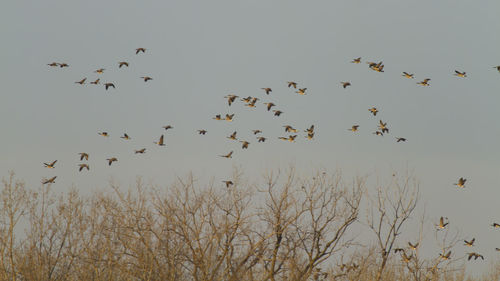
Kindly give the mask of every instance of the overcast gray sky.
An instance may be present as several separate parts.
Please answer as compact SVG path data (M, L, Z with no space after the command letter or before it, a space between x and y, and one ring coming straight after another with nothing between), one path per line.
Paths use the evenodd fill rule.
M477 237L479 250L489 256L495 255L494 247L500 247L500 236L488 226L495 220L500 222L500 149L500 124L498 115L500 102L500 73L492 67L500 65L500 4L498 0L346 1L233 1L198 1L182 0L162 1L132 0L110 1L25 0L4 2L0 11L1 60L0 75L1 92L0 113L0 170L5 177L11 169L31 187L38 188L42 177L58 176L54 189L63 191L73 184L83 191L106 187L110 177L128 186L139 175L149 182L164 185L192 171L200 178L220 180L229 177L233 166L243 167L249 175L259 175L267 169L285 168L292 163L305 173L320 168L331 170L340 169L347 175L386 174L413 170L421 182L423 200L432 217L446 216L465 234ZM302 131L314 123L316 134L314 140L307 140L301 132L295 144L276 139L286 135L282 126L288 124ZM251 95L261 99L254 109L246 107L239 101L228 107L224 96L231 93L244 97ZM90 153L90 172L77 172L78 152ZM114 82L117 88L105 91L103 86L74 84L86 76L88 81ZM234 131L251 143L248 150L241 150L241 144L224 138ZM390 134L380 137L374 135L379 118L388 123ZM307 87L307 95L300 96L286 86L286 81L296 81L300 87ZM366 61L385 62L384 74L369 70ZM218 113L235 113L234 122L215 121L211 118ZM270 102L286 113L275 118L261 102ZM453 185L460 176L468 179L466 190L456 190ZM268 141L258 144L251 129L261 129ZM42 163L58 159L56 170L45 169ZM50 68L47 63L67 62L70 68ZM165 133L166 148L153 145ZM425 78L432 78L429 88L416 85ZM467 79L454 76L454 70L467 71ZM104 159L117 156L118 162L109 167ZM411 80L401 76L402 71L414 73L416 78ZM131 67L118 69L117 61L128 61ZM146 155L134 155L133 150L146 147ZM233 159L217 157L234 149ZM380 112L375 118L367 110L376 106ZM347 131L354 123L360 125L358 133ZM407 143L395 143L395 136L408 138ZM271 87L274 91L267 97L261 87ZM147 48L146 54L134 54L137 47ZM343 90L340 81L350 81L353 85ZM349 63L355 57L363 57L360 65ZM132 139L127 142L119 138L125 131ZM107 139L97 135L98 130L111 134ZM164 132L161 126L171 124L175 129ZM209 130L206 136L197 135L197 129ZM138 77L151 76L153 80L145 83ZM106 68L102 75L92 72L99 68Z

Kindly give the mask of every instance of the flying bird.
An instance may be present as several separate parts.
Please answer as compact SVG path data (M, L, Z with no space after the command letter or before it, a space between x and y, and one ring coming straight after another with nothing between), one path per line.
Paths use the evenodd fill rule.
M263 103L267 106L267 111L270 111L273 106L275 106L275 104L271 102L267 103Z
M350 62L352 63L359 64L361 61L361 57L359 57L354 59Z
M82 160L85 159L88 161L89 155L87 153L83 152L84 153L79 153L80 157L80 161L84 161Z
M77 165L79 166L79 170L80 172L85 168L86 168L88 172L89 170L89 165L84 163Z
M165 146L164 141L164 135L161 135L161 136L158 142L153 142L156 144L160 146Z
M224 155L218 155L221 157L228 158L232 158L233 151L230 151L228 154Z
M167 125L165 126L162 127L166 130L171 129L173 129L173 126L169 125Z
M104 86L105 86L105 90L108 90L109 87L113 87L115 90L115 85L112 83L105 83Z
M410 242L408 242L409 247L413 250L416 250L418 248L419 244L420 243L413 244Z
M106 132L98 132L98 135L105 136L103 137L107 137L110 135Z
M48 163L44 163L45 167L50 168L55 168L55 163L56 165L57 160L52 161L54 162Z
M424 79L423 81L419 82L416 83L423 86L429 86L428 81L432 80L428 78Z
M314 135L314 132L310 132L312 133L308 133L306 137L306 138L310 140L313 139Z
M129 67L129 63L124 61L120 62L118 62L119 66L120 69L123 65L124 66Z
M280 116L283 112L279 110L273 110L274 114L274 116Z
M59 63L60 68L68 67L70 66L66 63Z
M307 88L302 88L297 91L295 92L301 95L305 95L306 93Z
M257 129L258 130L252 130L253 134L255 135L261 133L262 133L262 131Z
M154 79L148 76L142 76L144 77L139 77L141 78L145 81L143 82L146 82L150 80L152 80Z
M144 48L137 48L136 50L136 54L138 54L140 52L145 53L146 49Z
M297 87L297 83L292 81L288 81L287 83L289 88L292 87L296 89Z
M492 68L496 68L498 72L499 71L500 73L500 66L496 66Z
M379 124L378 126L380 130L384 133L388 133L389 131L390 130L386 127L387 123L388 122L384 123L383 124L382 120L379 120Z
M405 73L404 71L402 76L407 78L412 79L414 78L414 74L410 74L406 72Z
M119 160L115 157L110 158L106 159L108 161L108 165L111 166L112 163L117 161Z
M231 122L233 120L234 114L226 114L225 119L226 121L230 121Z
M218 114L216 116L211 119L218 120L222 120L221 116L222 115Z
M231 135L227 137L229 139L234 140L238 139L236 137L237 132L235 130Z
M469 241L465 240L464 241L465 244L463 245L470 247L472 247L475 241L475 238L473 238L473 239Z
M462 72L455 70L455 74L453 75L464 78L467 77L466 72Z
M247 149L249 144L251 144L249 142L245 141L240 141L242 144L242 149Z
M119 138L121 138L127 140L131 139L130 138L125 132L124 135Z
M228 105L231 106L231 105L235 100L238 96L239 98L239 96L231 94L226 96L223 98L227 98L228 102Z
M443 217L440 217L440 220L438 225L436 226L440 229L443 229L450 223L446 222L445 224L444 219Z
M83 85L84 84L87 78L83 78L82 80L74 82L81 85Z
M368 110L374 115L372 116L376 116L376 115L378 112L377 108L373 107L369 109Z
M466 179L462 177L460 178L459 178L458 182L453 185L457 185L455 186L462 188L466 187L465 186Z
M208 132L205 130L198 130L198 132L200 135L204 135Z
M473 257L475 261L476 260L478 260L476 259L481 258L483 261L484 259L483 255L473 252L471 253L467 253L468 255L468 261L470 261Z
M100 78L99 78L94 81L89 83L95 85L99 84L100 80Z
M349 130L353 132L354 132L358 131L359 125L354 125L349 129L347 130Z
M42 180L42 184L55 183L55 179L58 177L56 176L53 177L49 179L46 179Z
M314 133L314 125L311 125L309 129L308 127L306 130L303 131L309 133Z
M285 128L285 132L293 132L293 133L297 132L297 130L291 126L289 125L284 125L286 126L281 126Z
M144 154L146 150L146 148L143 148L139 150L135 150L135 154Z
M383 132L379 131L374 131L376 132L372 133L378 136L383 136Z
M93 72L100 74L102 74L103 73L105 69L103 68L101 68L96 70Z
M342 85L344 89L349 86L351 86L351 83L349 82L340 82Z
M406 142L406 138L398 137L396 137L398 143L399 142Z
M444 255L442 254L440 254L440 257L445 260L449 260L451 256L451 251L448 252L448 253Z
M52 62L52 63L46 65L48 65L52 67L56 67L60 65L56 62Z
M233 185L235 184L231 181L229 180L225 181L227 180L221 182L225 183L226 187L228 188Z
M500 228L500 224L496 223L494 223L491 225L495 228Z
M265 91L268 96L271 91L272 93L272 89L270 88L260 88Z
M266 138L264 137L257 137L259 143L260 142L265 142L266 140Z

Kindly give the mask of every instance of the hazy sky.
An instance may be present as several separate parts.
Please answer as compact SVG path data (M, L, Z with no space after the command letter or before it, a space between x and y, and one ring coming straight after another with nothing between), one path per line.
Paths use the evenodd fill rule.
M11 169L32 188L39 188L42 177L58 176L54 189L62 191L73 185L84 191L107 187L107 181L112 178L124 185L132 184L137 175L154 184L165 185L193 171L199 178L221 180L230 176L233 165L245 169L248 175L259 175L267 169L287 168L292 163L305 173L321 168L329 170L341 169L346 175L383 175L412 169L421 182L422 199L432 217L446 216L466 237L477 237L477 250L489 258L497 254L493 247L500 247L500 234L488 226L495 220L500 222L500 116L500 73L492 67L500 64L500 2L496 0L472 1L464 0L380 1L262 1L192 1L188 0L154 1L123 0L119 1L39 1L5 1L0 12L1 60L0 75L1 92L0 113L0 170L3 177ZM306 140L301 131L295 144L277 140L278 136L286 136L283 126L288 124L302 131L313 124L316 132L314 140ZM256 108L247 108L238 100L229 108L224 96L231 93L261 98ZM90 172L77 172L78 152L90 153ZM74 84L86 76L88 81L114 82L117 88L105 91L103 86ZM225 138L234 131L251 143L248 150L241 150L241 144ZM373 135L380 118L389 125L390 134L380 137ZM307 87L307 95L300 96L286 86L286 81L297 81L300 87ZM384 74L369 70L366 61L385 62ZM275 118L261 102L270 102L286 113ZM218 114L235 113L234 122L215 121L211 118ZM256 141L251 129L261 129L268 140L263 144ZM459 177L467 178L467 189L458 191L453 185ZM47 63L67 62L70 68L50 68ZM45 169L42 163L57 160L56 170ZM425 78L432 78L429 88L415 84ZM454 70L467 71L467 79L454 76ZM153 145L165 133L166 147ZM401 77L402 71L415 73L415 80ZM217 156L234 150L233 159L228 160ZM104 159L117 156L118 162L109 167ZM118 69L118 60L130 62L130 67ZM134 149L147 148L146 155L134 155ZM376 106L380 112L375 118L367 110ZM358 133L347 131L354 123L360 125ZM99 137L97 131L109 131L110 138ZM261 87L271 87L274 91L267 97ZM137 47L147 48L146 54L134 54ZM350 81L353 85L343 90L340 81ZM408 138L407 143L396 143L395 136ZM132 139L127 142L119 138L125 131ZM145 83L138 77L149 75L154 79ZM170 123L175 129L165 132L161 127ZM197 129L209 130L206 136L197 135ZM362 57L362 64L349 63L356 57ZM106 69L102 75L92 72L101 67Z

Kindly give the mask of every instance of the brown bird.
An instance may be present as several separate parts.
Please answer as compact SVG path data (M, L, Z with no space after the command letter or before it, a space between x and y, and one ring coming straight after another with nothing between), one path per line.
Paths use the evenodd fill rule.
M398 143L399 142L406 142L406 138L398 137L396 137Z
M410 74L406 72L405 73L404 71L402 76L408 78L413 79L414 78L414 74Z
M135 150L135 154L144 154L146 150L146 148L143 148L139 150Z
M295 142L295 137L296 139L297 135L289 135L289 137L285 140L288 140L290 142Z
M241 101L248 103L251 102L252 98L253 97L249 96L245 98L240 99L242 100Z
M103 73L105 69L103 68L101 68L96 70L93 72L100 74L102 74Z
M55 163L56 165L57 160L52 161L54 162L48 163L44 163L45 167L50 168L55 168Z
M165 126L162 127L166 130L171 129L173 129L173 126L169 125L167 125Z
M429 86L428 81L432 80L428 78L424 79L423 81L419 82L416 83L423 86Z
M377 108L373 107L369 109L368 110L374 115L372 116L376 116L376 115L378 112Z
M468 253L468 261L472 259L474 256L474 260L478 260L476 259L481 258L483 261L484 259L483 255L473 252L472 253Z
M384 123L383 124L382 120L379 120L379 124L378 126L380 130L384 133L388 133L389 131L390 130L386 127L387 123L388 122Z
M55 178L56 180L57 176L55 176L49 179L44 179L42 180L42 184L55 183Z
M263 132L260 130L252 130L253 134L255 135Z
M84 163L78 165L79 167L79 171L81 172L85 167L89 172L89 165Z
M459 177L458 183L453 184L457 186L457 187L464 188L465 186L466 179L462 177L460 179Z
M150 80L152 80L154 79L148 76L142 76L144 77L139 77L141 78L145 81L143 82L146 82Z
M351 83L349 82L340 82L342 85L344 89L349 86L351 86Z
M137 48L136 50L136 54L138 54L140 52L145 53L146 49L144 48Z
M231 105L235 100L238 96L239 98L239 96L231 94L226 96L223 98L227 98L228 100L228 105L231 106Z
M53 62L49 64L46 64L50 66L53 67L57 67L59 64L57 62Z
M297 132L297 130L291 126L289 125L284 125L286 126L281 126L285 128L285 132L293 132L293 133Z
M103 137L108 137L109 136L107 132L98 132L98 135L105 136Z
M87 78L83 78L82 80L74 82L81 85L83 85L84 84Z
M233 140L237 140L236 136L237 132L235 130L231 135L226 138Z
M267 103L263 103L267 106L267 111L270 111L273 106L275 106L275 104L271 102Z
M308 133L306 137L306 138L310 140L313 139L314 135L314 132L310 133Z
M161 136L158 142L153 142L156 144L160 146L165 146L164 141L164 135L161 135Z
M412 254L408 257L404 251L402 255L401 255L403 260L405 263L409 263L413 257L413 254Z
M357 58L352 60L351 63L359 64L361 61L361 57L359 57Z
M257 137L259 143L260 142L265 142L266 140L266 138L264 137Z
M118 62L119 66L120 69L123 65L124 66L129 67L129 63L124 61L120 62Z
M470 247L472 247L475 241L475 238L473 238L473 239L469 241L465 240L464 241L465 244L463 245Z
M297 83L292 81L288 81L287 83L289 88L292 87L296 89L297 87Z
M231 151L226 155L218 155L221 157L228 158L232 158L233 151Z
M251 144L249 142L245 141L240 141L242 144L242 149L247 149L249 144Z
M124 135L119 138L121 138L127 140L131 139L130 138L125 132Z
M221 182L225 183L226 187L228 188L233 185L235 184L231 181L229 180L227 181L223 181Z
M455 74L453 75L464 78L467 77L466 72L462 72L455 70Z
M303 131L309 133L314 133L314 125L311 125L309 129L308 127L306 130Z
M90 83L90 84L94 84L95 85L99 84L100 80L100 78L96 79L95 81L91 82Z
M205 130L198 130L198 132L200 135L204 135L208 132Z
M222 115L218 114L216 116L211 119L218 120L222 120L221 116Z
M108 90L109 87L113 87L115 90L115 85L112 83L105 83L104 86L105 86L105 90Z
M66 63L59 63L60 68L68 67L70 66Z
M413 244L410 242L408 242L408 244L412 250L417 250L417 249L419 245L419 243Z
M301 95L305 95L306 93L307 88L302 88L297 91L295 92Z
M108 161L108 165L111 166L112 163L116 161L118 161L117 158L114 157L112 158L105 159Z
M402 248L395 248L394 251L394 253L403 252L404 252L404 249Z
M79 153L80 157L80 161L84 161L82 160L85 159L88 161L89 155L87 153L83 152L84 153Z
M360 125L354 125L349 129L348 130L355 132L358 130L359 126Z
M491 225L495 228L500 228L500 224L496 223L494 223Z
M274 114L274 116L280 116L283 112L279 110L273 110Z
M449 251L446 255L440 254L440 257L445 260L449 260L451 256L451 251Z
M234 114L226 114L225 119L226 121L230 121L231 122L233 120Z
M272 89L270 88L260 88L265 91L268 96L271 91L272 93Z
M383 136L383 133L380 131L376 131L372 134L374 134L378 136Z
M444 219L443 217L440 217L440 220L438 225L436 226L440 229L443 229L450 223L446 222L445 224Z

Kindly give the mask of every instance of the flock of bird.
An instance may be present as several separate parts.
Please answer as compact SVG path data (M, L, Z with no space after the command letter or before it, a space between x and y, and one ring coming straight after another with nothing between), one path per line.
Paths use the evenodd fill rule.
M287 135L278 137L279 140L291 142L295 142L298 135L299 130L287 124L282 126ZM419 243L414 244L408 242L409 249L399 248L394 249L395 253L401 253L402 260L405 262L410 262L414 254L407 255L407 250L417 250ZM303 96L307 94L307 87L298 88L298 83L293 81L288 81L284 84L295 93ZM387 123L379 119L376 129L373 133L378 136L383 136L389 133L389 129ZM236 130L226 137L226 138L232 141L238 141L241 145L241 149L247 149L251 143L247 140L238 138ZM246 107L255 108L260 98L249 96L239 99ZM262 102L268 112L272 112L273 115L277 117L284 113L282 110L274 109L277 105L272 102ZM212 119L220 121L232 122L235 117L234 113L229 114L216 114ZM378 72L384 72L384 66L383 62L365 62L371 70ZM315 132L315 126L311 125L310 127L303 130L306 139L310 140L314 138ZM265 142L268 138L261 135L263 131L256 129L251 131L259 143ZM227 100L228 107L231 107L240 97L234 94L229 94L223 97ZM466 254L468 255L468 260L481 258L480 259L484 260L484 256L475 252L471 252ZM445 222L445 218L441 217L438 224L436 225L438 230L446 228L449 222ZM460 188L465 188L466 178L460 177L454 185ZM77 165L79 171L90 170L89 164L83 162ZM63 68L70 66L66 63L61 63L53 62L48 64L51 67L56 67ZM116 89L114 82L106 82L102 84L107 92L110 88ZM80 161L89 161L89 154L85 152L80 152L79 157ZM166 146L163 133L158 140L153 143L159 146ZM439 254L440 258L447 260L451 259L452 251ZM469 240L464 240L464 246L473 248L476 238ZM467 74L463 71L455 70L454 75L460 78L466 78ZM422 86L430 86L429 82L431 78L426 78L416 84ZM57 160L43 164L47 168L54 170ZM42 184L54 183L57 175L50 178L42 180ZM105 159L109 166L118 161L115 156ZM402 72L403 77L409 79L414 79L416 75L406 72ZM356 124L351 126L348 130L354 133L359 131L360 126ZM118 68L129 67L129 63L125 61L118 61ZM229 153L217 155L224 158L232 158L234 152L232 149ZM267 86L260 89L267 95L270 95L273 90ZM377 116L379 109L372 107L367 110L374 116ZM342 81L341 84L344 89L352 86L351 81ZM87 77L85 77L75 82L76 84L83 85L87 83ZM100 77L88 83L92 85L97 85L101 84L101 78ZM134 154L142 154L146 153L146 148L134 150ZM146 53L146 48L137 48L134 54ZM139 78L146 82L153 80L151 76L141 76ZM223 183L229 188L234 184L231 180L224 180ZM351 63L357 64L361 64L361 56L352 60ZM109 137L108 131L97 132L101 137ZM105 68L100 68L94 71L98 75L104 74ZM199 135L206 135L208 131L204 129L197 130ZM402 137L395 137L397 142L406 142L406 138ZM166 131L173 129L173 125L167 125L162 127ZM127 140L132 139L125 133L120 138ZM500 224L492 223L493 228L500 228ZM500 66L495 66L496 69L500 72ZM500 251L500 248L495 248L496 251Z

